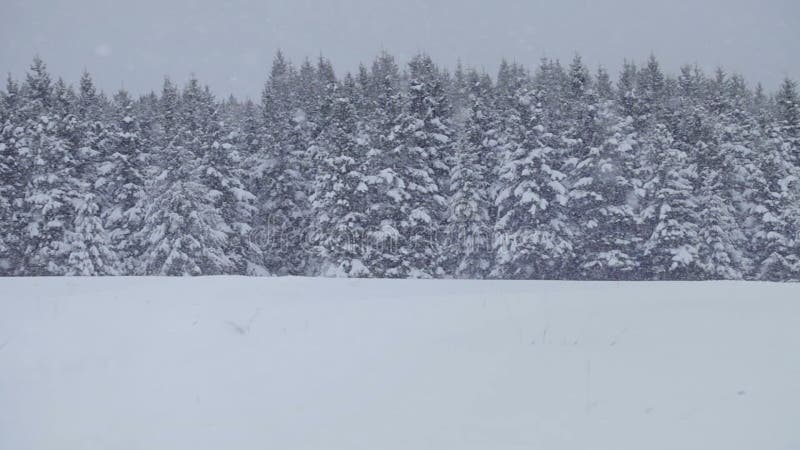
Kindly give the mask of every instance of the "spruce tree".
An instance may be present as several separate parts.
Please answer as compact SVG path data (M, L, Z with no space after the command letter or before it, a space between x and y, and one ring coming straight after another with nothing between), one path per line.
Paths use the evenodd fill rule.
M464 119L456 146L455 162L452 169L450 183L451 195L450 199L451 211L447 227L447 236L451 241L451 246L447 248L448 256L451 266L446 268L447 273L460 278L484 278L490 273L494 261L491 240L493 232L491 185L492 175L500 147L496 134L498 121L493 105L493 86L488 76L483 76L474 71L469 71L464 77L466 97L463 101L465 110L461 115Z
M213 127L212 113L215 107L208 91L201 88L197 79L192 76L179 97L177 89L169 80L165 81L161 99L162 117L168 123L156 154L151 160L154 166L150 169L142 228L131 236L142 246L140 271L147 274L160 275L210 275L236 272L236 260L225 252L232 232L215 203L219 193L211 192L204 182L208 172L204 161L212 145Z
M369 190L365 175L367 150L366 141L361 135L351 97L337 95L331 107L325 127L317 139L316 164L318 168L311 203L315 220L314 231L318 238L317 250L320 263L314 272L328 276L362 277L372 275L366 261L372 256L365 252L366 218L368 211L367 195Z
M567 190L563 183L566 175L557 169L554 150L543 142L551 136L543 125L543 109L536 92L532 92L528 83L518 83L517 91L505 94L514 96L503 102L514 106L506 110L505 148L503 159L500 164L498 180L500 188L495 201L498 216L495 226L495 246L496 264L492 276L499 278L545 279L558 277L572 255L572 234L562 208L567 202Z
M749 201L749 184L753 178L754 170L751 159L752 153L746 144L753 137L745 135L747 123L752 123L745 110L744 88L737 77L727 77L721 70L717 70L715 79L710 82L709 108L717 120L710 119L708 115L695 113L694 135L698 138L694 145L694 158L698 167L699 180L697 190L698 204L701 211L699 261L705 273L702 277L713 279L742 279L750 269L750 262L745 251L747 243L743 227L745 217L743 213ZM686 93L698 97L700 77L696 76L695 89Z
M68 249L65 245L65 234L73 219L72 199L75 176L73 159L76 149L70 147L66 136L70 130L73 118L68 110L59 111L55 99L63 97L54 95L53 86L45 65L39 58L35 58L26 78L23 88L24 95L22 109L26 121L20 136L18 157L31 163L25 169L26 177L23 197L20 207L20 223L25 224L20 236L20 246L23 259L17 273L27 275L62 275L68 271Z
M142 225L146 198L145 187L146 150L138 118L135 114L131 99L126 91L122 90L114 96L114 123L106 147L103 152L103 161L100 174L103 180L103 191L110 205L103 213L104 225L110 233L110 240L120 260L120 268L125 273L136 273L139 258L141 251L141 243L134 237Z
M366 261L370 273L376 277L400 276L391 272L399 265L401 256L398 252L400 237L398 222L399 203L403 198L402 192L405 186L398 170L402 162L396 152L395 131L402 108L402 98L399 69L393 57L386 53L381 53L373 63L367 80L360 76L364 96L363 101L367 110L360 126L364 131L364 138L369 148L366 161L367 212L365 216L366 238L364 242L371 257Z
M447 115L449 108L436 66L428 56L418 55L409 64L409 86L404 106L396 125L387 139L395 146L388 155L390 167L397 179L392 181L394 188L386 192L394 201L389 206L393 229L397 230L399 237L398 245L395 251L397 263L386 271L386 275L392 277L432 277L441 274L439 244L440 223L446 212L446 202L439 181L439 172L449 173L448 158L451 148L452 138Z
M788 155L791 163L800 168L800 95L798 95L796 82L787 78L782 83L775 97L777 122L777 131L782 135L783 143L787 148Z
M766 138L756 156L759 174L755 179L751 180L756 194L751 211L751 220L749 227L752 234L752 251L754 262L754 277L761 280L784 281L800 279L800 242L797 237L797 231L800 224L800 208L798 208L798 168L792 163L791 146L786 144L785 136L781 132L785 126L778 117L776 123L768 129Z
M603 134L590 149L585 159L575 162L570 190L570 211L574 211L572 217L579 217L580 222L575 223L577 235L575 239L576 270L572 276L591 279L635 279L639 277L640 261L638 250L640 243L637 236L636 211L637 180L633 177L638 145L631 117L623 119L616 115L610 102L603 102L598 107L597 121L602 125Z
M264 148L265 156L261 164L255 168L255 176L258 180L254 193L257 198L259 226L264 230L261 234L262 250L264 254L264 265L269 272L278 275L303 274L306 255L304 241L307 193L303 178L306 149L300 138L306 115L298 113L292 88L294 69L279 51L273 62L271 74L262 94L262 144Z
M98 170L109 142L107 131L101 117L103 99L97 93L90 75L84 71L80 85L80 91L76 101L74 124L68 132L77 134L75 138L65 137L74 151L67 170L74 178L69 181L72 222L67 227L64 238L63 251L69 255L64 274L85 276L98 275L113 275L118 273L118 257L102 219L103 207L111 202L102 195L102 179Z
M20 246L21 224L19 218L19 212L23 194L23 187L24 179L23 175L19 143L24 134L23 121L20 111L23 101L18 83L8 75L4 92L0 92L0 276L13 274L15 268L19 268L21 264L21 251Z
M233 273L241 274L252 273L260 265L261 250L251 238L256 197L248 189L245 182L246 176L242 163L243 159L236 144L236 136L222 128L224 124L211 126L212 137L209 138L210 143L201 160L202 179L213 205L220 213L227 226L231 230L224 248L226 254L234 263ZM217 126L221 129L214 130Z
M647 230L649 236L644 243L644 266L649 277L660 280L669 279L698 279L701 274L698 258L699 246L699 227L698 206L693 192L697 177L697 169L685 152L677 148L671 134L664 125L657 125L651 134L644 151L650 155L649 161L656 163L653 177L643 186L652 196L648 198L651 229Z
M169 160L173 163L149 183L149 192L142 229L133 235L143 246L140 272L150 275L167 275L176 276L230 273L235 267L235 262L224 252L230 230L220 213L208 199L207 189L201 181L201 174L193 152L181 146L164 149L170 153Z

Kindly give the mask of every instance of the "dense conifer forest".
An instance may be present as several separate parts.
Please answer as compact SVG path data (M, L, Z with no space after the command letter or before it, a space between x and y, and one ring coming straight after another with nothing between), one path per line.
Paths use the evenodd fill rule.
M800 279L800 101L795 83L788 79L773 93L721 69L707 75L695 66L685 66L676 74L665 73L654 56L640 64L625 63L614 80L606 69L590 69L577 56L567 65L544 59L533 69L507 61L492 75L468 68L443 69L423 54L403 65L385 53L354 73L336 77L331 62L323 58L294 65L278 52L258 101L217 97L194 76L180 87L167 78L158 91L135 98L125 91L102 93L85 72L75 88L51 76L42 60L35 58L23 81L9 77L0 95L0 275L213 275L217 274L530 279L666 280L745 279L787 281Z

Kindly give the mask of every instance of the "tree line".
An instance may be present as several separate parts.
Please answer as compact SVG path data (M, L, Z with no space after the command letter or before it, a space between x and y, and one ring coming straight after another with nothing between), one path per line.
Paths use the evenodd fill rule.
M84 72L76 89L50 76L43 61L35 57L23 81L8 77L0 102L0 275L214 275L218 274L539 279L666 280L745 279L786 281L800 279L800 103L795 82L786 79L775 94L749 86L741 76L719 69L707 76L696 66L683 66L677 75L666 74L653 55L641 65L627 61L614 81L605 69L590 70L577 55L566 67L556 60L543 59L534 70L504 60L495 77L471 68L443 69L422 53L402 67L387 53L338 78L329 59L295 65L277 53L259 101L219 98L193 76L181 87L166 78L160 91L134 97L123 89L108 97Z

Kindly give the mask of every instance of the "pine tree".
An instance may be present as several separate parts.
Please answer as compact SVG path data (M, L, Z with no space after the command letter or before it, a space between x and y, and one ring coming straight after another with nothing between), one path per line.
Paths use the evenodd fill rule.
M314 84L316 94L315 99L314 110L316 114L316 129L312 131L314 137L324 130L328 123L332 120L334 105L341 98L337 93L337 81L333 67L330 61L320 56L318 61L316 73L316 79ZM313 159L315 155L311 154L308 156Z
M141 271L149 275L167 275L176 276L230 273L236 264L224 251L230 230L218 210L208 201L206 188L200 180L201 175L193 152L183 147L166 149L172 154L170 158L174 166L167 168L155 179L151 181L149 188L150 193L145 211L143 228L133 236L143 244Z
M699 241L699 229L698 206L693 192L697 177L697 169L685 152L675 147L673 138L664 125L657 125L647 143L646 151L651 156L650 161L658 161L653 176L643 187L653 196L649 198L652 219L648 237L644 244L644 266L650 276L656 279L696 279L700 277L701 270L698 263Z
M21 172L23 166L20 161L18 144L23 135L23 120L19 111L22 105L21 91L18 83L9 76L6 83L5 91L0 93L0 276L12 274L15 268L19 268L21 263L19 210L23 193L23 186L24 178Z
M317 174L311 203L315 219L314 228L319 237L317 248L321 263L317 270L321 275L334 276L361 277L372 275L366 261L371 255L365 254L366 216L368 210L367 195L369 188L365 180L367 142L361 135L351 98L339 94L333 103L325 126L317 140ZM345 84L355 83L349 78ZM340 90L345 94L347 86Z
M110 240L119 258L123 273L135 273L138 265L138 257L141 252L141 243L134 237L142 225L146 197L145 188L146 151L138 119L135 115L131 99L126 91L122 90L114 96L115 123L103 152L103 161L100 167L101 186L110 206L103 211L103 220L105 228L110 231Z
M496 266L491 276L502 278L530 278L534 279L557 278L569 260L572 252L571 232L562 208L567 202L567 190L563 183L566 175L555 168L555 151L543 142L551 136L543 125L543 110L536 93L531 91L527 83L518 83L519 87L505 103L515 107L506 111L505 154L499 170L500 189L495 200L498 218L495 224L495 240Z
M597 213L606 205L602 192L598 192L600 165L604 163L600 154L600 150L608 127L600 121L599 98L592 86L592 80L580 57L576 55L569 68L561 111L553 114L561 117L559 126L562 130L560 136L554 136L549 141L553 147L563 149L563 164L560 168L567 176L563 182L569 193L568 216L576 235L574 241L576 254L587 256L590 252L587 247L596 244L587 238L592 229L597 227ZM587 262L581 261L574 272L567 276L573 277L580 276L581 266Z
M409 88L403 110L387 140L395 145L388 156L389 167L396 178L389 182L395 186L385 193L395 201L389 205L391 223L386 223L398 232L399 239L396 251L396 263L385 272L388 277L432 277L441 274L438 236L440 224L446 210L446 202L440 187L438 172L449 173L448 159L452 140L447 115L448 107L437 69L428 56L418 55L409 64L410 78Z
M304 233L307 199L306 187L303 181L304 161L307 149L298 137L305 120L305 114L298 114L292 88L294 69L279 51L273 62L272 71L262 95L263 130L261 140L265 150L265 159L255 170L258 181L255 192L259 209L259 225L265 229L262 240L265 266L270 273L279 275L302 274L304 270L305 256Z
M656 125L664 123L664 119L666 107L666 79L655 56L651 55L646 65L636 72L636 78L632 108L633 116L639 130L650 129Z
M309 59L305 59L296 72L291 75L290 84L290 88L295 96L293 108L295 109L293 113L295 120L302 119L304 125L308 128L308 132L311 134L315 133L320 118L319 97L321 89L316 69Z
M797 85L794 81L787 78L781 85L775 99L777 111L778 131L783 137L784 143L787 147L788 156L790 160L795 166L800 167L800 96L797 91Z
M450 186L452 194L450 199L451 213L449 220L447 238L452 240L451 246L446 249L452 267L447 267L446 272L460 278L485 278L490 272L494 261L491 245L493 225L490 215L491 197L491 176L495 159L499 150L499 144L495 136L497 121L492 105L492 84L490 79L472 70L464 76L466 96L465 102L464 121L456 147L455 162L451 173Z
M754 262L754 277L763 280L783 281L800 279L800 242L797 236L797 231L800 224L800 214L798 190L798 167L792 163L791 145L787 145L786 138L782 133L786 126L778 115L774 124L768 128L766 139L757 153L758 176L751 180L755 193L750 211L751 217L748 226L753 235L751 243Z
M365 218L366 237L364 244L370 257L365 261L371 274L376 277L398 276L391 273L400 263L401 257L398 253L400 234L397 222L399 205L405 185L397 169L401 163L396 152L395 131L402 108L402 100L399 69L393 57L386 53L381 53L373 63L367 81L361 74L364 96L362 100L367 108L361 126L364 131L363 135L369 148L366 161L367 211Z
M26 174L24 196L20 205L20 222L24 227L20 234L20 247L23 258L16 274L29 275L58 275L66 273L68 255L64 243L65 233L72 221L71 197L74 178L72 157L75 149L69 147L65 138L72 118L68 110L58 114L48 114L52 108L54 113L58 112L54 94L53 86L45 65L39 58L35 58L27 75L23 89L22 112L25 118L25 124L19 137L17 157L30 162L30 166L24 168Z
M236 135L219 130L204 154L202 161L203 182L215 208L219 211L227 226L231 231L224 249L226 254L234 263L233 273L244 274L259 270L255 267L260 265L261 249L251 240L253 217L255 213L255 196L247 188L245 183L246 175L241 165L243 160L236 143Z
M84 71L81 76L79 86L80 87L76 110L76 114L80 117L95 121L100 119L101 113L101 105L100 98L90 74L86 71Z
M719 279L742 279L749 270L750 263L745 252L746 240L742 225L744 217L740 212L746 207L747 185L752 180L753 168L749 162L750 150L742 145L744 136L737 125L746 123L744 88L736 76L728 78L722 70L717 70L715 79L708 83L710 90L709 108L717 119L712 121L700 106L694 106L694 125L691 132L683 134L695 137L694 158L698 167L699 179L697 191L698 204L701 209L699 260L704 272L704 278ZM693 89L683 91L685 95L701 96L702 78L695 69Z
M206 275L234 273L237 261L225 252L232 232L216 204L218 193L212 192L204 182L208 174L206 160L213 143L215 126L212 116L216 108L208 90L201 87L198 80L192 76L180 95L177 89L169 80L165 81L160 103L162 119L167 125L162 130L161 144L153 158L146 190L145 206L142 227L132 235L132 240L141 244L141 273L160 275Z
M609 101L613 99L614 94L614 90L609 73L604 67L599 67L596 74L595 78L595 82L596 90L597 94L602 101Z
M45 64L41 58L36 56L33 60L29 70L26 74L26 79L23 87L28 101L23 107L30 118L31 117L44 112L53 105L52 81Z
M640 262L637 249L640 243L637 237L635 202L638 182L634 177L635 154L639 148L631 117L624 119L617 116L608 101L598 104L597 120L604 133L597 137L584 159L575 162L570 189L570 212L580 221L576 223L575 252L577 259L575 277L594 279L634 279L638 277Z
M723 175L719 170L710 169L704 171L702 183L698 198L699 206L703 212L700 216L699 233L698 263L704 272L703 278L718 279L741 279L747 271L749 265L743 250L745 246L745 237L740 227L735 209L729 198L725 195Z
M623 65L617 85L617 103L621 117L636 117L637 91L637 87L638 71L636 65L626 60Z
M68 180L68 193L73 211L71 212L72 222L68 224L65 231L62 251L66 254L68 259L63 272L68 275L113 275L118 273L118 258L102 219L104 200L97 192L101 192L102 182L96 169L103 158L103 153L108 143L108 134L101 116L103 100L97 93L90 75L85 71L81 79L80 92L76 100L74 122L70 120L65 140L74 151L66 169L73 178Z
M67 255L66 267L61 271L66 275L92 276L97 275L118 275L118 258L108 233L101 219L101 213L98 198L84 185L82 190L77 192L71 200L71 205L74 210L73 222L69 229L65 231L63 247L59 250Z
M568 74L558 60L543 59L533 77L534 88L537 92L537 100L540 104L540 114L542 123L556 140L563 135L567 120L564 100L568 94L576 88L572 83ZM578 83L588 83L588 73L581 73L580 76L586 78ZM558 146L552 148L557 151ZM584 71L583 66L579 70ZM543 139L549 139L545 135Z
M177 86L168 78L164 78L161 95L159 99L159 122L161 127L160 132L161 133L159 146L166 147L177 135L177 129L179 118L179 94Z

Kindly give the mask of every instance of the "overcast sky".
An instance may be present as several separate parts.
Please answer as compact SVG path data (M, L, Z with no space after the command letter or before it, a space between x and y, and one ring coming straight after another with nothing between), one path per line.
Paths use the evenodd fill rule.
M36 52L44 58L53 73L74 84L84 67L91 72L103 90L115 90L122 86L135 93L159 89L164 74L181 81L193 72L218 93L257 97L276 49L281 48L295 62L323 54L332 60L339 74L356 68L359 62L368 62L383 48L404 61L418 51L426 51L442 64L453 65L459 57L464 63L494 72L503 56L534 67L543 55L569 61L577 51L592 65L603 64L615 73L625 58L642 61L653 51L671 73L683 63L697 63L710 70L721 65L773 90L783 77L800 78L800 0L409 0L405 1L353 0L0 0L0 70L21 77Z

